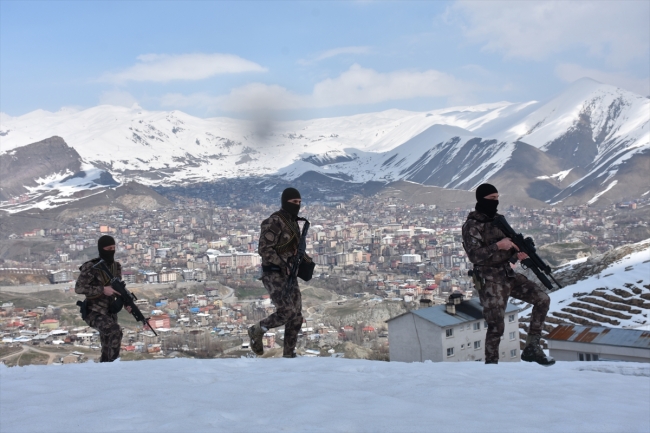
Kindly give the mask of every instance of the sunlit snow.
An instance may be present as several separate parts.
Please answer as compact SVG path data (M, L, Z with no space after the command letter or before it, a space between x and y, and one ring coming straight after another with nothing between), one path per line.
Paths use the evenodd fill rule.
M523 362L492 365L474 362L460 363L402 363L330 358L244 359L176 359L128 362L73 364L58 366L0 367L0 431L5 432L330 432L563 432L646 432L650 430L650 366L646 364L597 362L560 362L549 368Z

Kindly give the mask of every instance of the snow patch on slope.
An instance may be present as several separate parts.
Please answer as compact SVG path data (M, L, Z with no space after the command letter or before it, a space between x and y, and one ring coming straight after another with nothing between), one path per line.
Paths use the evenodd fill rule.
M616 291L620 289L630 292L630 287L636 287L641 293L634 293L628 300L636 299L646 303L649 303L639 296L644 293L649 294L650 290L644 286L650 286L650 239L631 245L634 248L641 248L641 250L630 254L611 264L601 272L588 278L571 285L550 293L551 303L548 316L552 316L554 312L563 313L562 308L567 308L573 301L580 301L581 297L587 296L597 289L601 294L619 296ZM592 318L587 320L599 323L603 326L612 327L627 327L631 328L648 323L650 309L637 306L632 307L637 313L618 310L612 310L630 317L629 319L615 318L621 323L617 326L607 322L599 322ZM556 271L563 271L568 267L585 262L586 258L567 264Z

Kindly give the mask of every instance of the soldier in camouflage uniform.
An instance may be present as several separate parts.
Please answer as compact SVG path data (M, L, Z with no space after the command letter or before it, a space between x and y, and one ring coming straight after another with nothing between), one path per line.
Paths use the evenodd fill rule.
M284 325L285 327L283 356L289 358L296 357L295 348L297 344L298 335L303 323L301 296L297 281L294 282L286 295L284 294L290 268L289 259L296 254L299 240L301 235L299 226L296 220L300 209L301 199L300 193L295 188L288 188L283 191L281 199L282 208L261 223L261 230L258 251L262 259L262 281L276 308L275 312L257 324L249 328L248 333L251 340L251 349L258 355L263 355L263 345L262 340L264 333L270 329Z
M477 288L483 308L484 317L488 325L485 346L485 364L499 363L499 344L505 328L504 318L506 305L510 296L533 305L530 326L525 348L520 359L530 362L536 362L543 365L551 365L556 361L545 355L540 345L540 339L544 323L550 304L550 298L538 285L530 281L523 275L514 272L510 265L511 261L524 260L528 257L524 252L518 252L517 246L498 228L490 223L497 214L498 193L495 187L489 184L482 184L477 188L476 195L477 201L476 210L470 213L462 229L463 245L469 260L473 263L479 284Z
M87 315L83 321L100 332L101 352L100 362L111 362L119 357L122 335L122 331L117 322L117 313L111 313L111 305L120 295L109 284L110 278L103 270L92 267L102 259L104 259L113 276L121 278L121 266L119 262L114 261L115 247L115 240L110 236L102 236L98 241L99 258L93 259L83 264L80 268L80 274L76 282L75 293L85 295Z

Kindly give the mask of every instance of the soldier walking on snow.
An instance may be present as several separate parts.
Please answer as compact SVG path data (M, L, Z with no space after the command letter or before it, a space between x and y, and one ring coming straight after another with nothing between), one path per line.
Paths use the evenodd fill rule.
M121 264L113 260L116 248L114 239L110 236L101 236L98 241L99 257L84 263L80 268L80 273L75 286L75 292L86 296L85 305L82 309L82 317L87 324L100 332L101 352L100 362L111 362L119 357L122 335L122 331L117 321L117 314L123 305L117 301L120 295L110 285L110 278L103 270L93 267L103 258L113 276L121 278Z
M555 363L553 358L546 356L540 345L541 333L550 304L550 298L541 288L521 274L515 273L510 266L510 260L526 260L527 254L518 251L518 247L500 229L491 223L497 214L498 200L499 195L497 190L492 184L481 184L476 191L477 204L474 211L469 214L462 228L463 245L469 259L473 264L477 276L475 280L480 282L478 290L484 316L488 326L485 345L485 364L497 364L499 359L499 344L505 328L504 319L506 305L510 296L533 305L530 326L525 347L520 358L524 361L536 362L542 365L551 365Z
M283 357L294 358L299 332L303 323L301 295L296 278L287 293L285 291L290 270L289 259L296 254L301 235L300 228L296 220L300 209L301 201L300 193L294 188L288 188L283 191L281 198L281 209L262 222L258 251L262 259L262 281L276 308L276 312L249 328L248 332L251 342L251 349L257 355L263 355L263 345L262 338L269 329L285 325Z

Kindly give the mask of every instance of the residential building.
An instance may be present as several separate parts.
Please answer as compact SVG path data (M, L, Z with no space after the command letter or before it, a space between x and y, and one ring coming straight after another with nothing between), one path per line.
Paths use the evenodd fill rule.
M402 263L406 264L413 263L418 263L422 262L421 255L419 254L405 254L401 256L401 259Z
M57 271L49 272L48 277L51 283L54 284L68 282L76 280L72 271L62 270Z
M411 362L421 362L428 360L435 362L484 361L485 340L487 325L483 317L483 309L478 300L474 299L465 302L459 295L458 304L454 305L454 312L448 312L446 305L441 305L413 310L388 320L390 361ZM518 328L518 306L508 303L505 315L505 332L499 348L501 361L516 362L520 361L520 342Z

